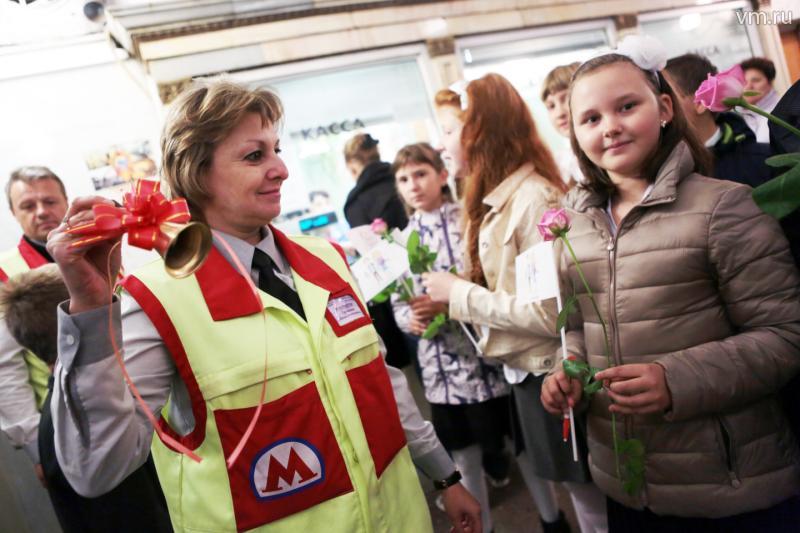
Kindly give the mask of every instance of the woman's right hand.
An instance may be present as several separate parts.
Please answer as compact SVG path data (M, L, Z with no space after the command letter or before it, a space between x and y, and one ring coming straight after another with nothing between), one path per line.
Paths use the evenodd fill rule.
M541 400L546 410L552 414L560 416L571 408L578 404L582 396L582 387L579 381L573 379L567 376L563 370L559 370L554 373L546 377L542 385Z
M121 263L121 254L120 247L114 249L109 268L109 256L115 244L120 241L121 237L112 238L87 246L71 247L73 243L87 237L68 233L70 228L91 222L94 218L92 206L99 203L114 205L112 201L106 198L94 196L77 198L70 206L62 223L49 234L47 244L48 251L59 266L66 286L70 294L69 312L73 314L110 304L111 298L111 289L117 277Z

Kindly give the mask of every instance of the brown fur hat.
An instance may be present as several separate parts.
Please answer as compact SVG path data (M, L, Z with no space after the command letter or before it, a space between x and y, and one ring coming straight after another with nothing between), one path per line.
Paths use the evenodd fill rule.
M4 315L9 330L18 343L27 348L48 364L54 364L57 356L57 305L67 299L69 295L57 266L52 264L13 276L4 284L0 284L0 315Z

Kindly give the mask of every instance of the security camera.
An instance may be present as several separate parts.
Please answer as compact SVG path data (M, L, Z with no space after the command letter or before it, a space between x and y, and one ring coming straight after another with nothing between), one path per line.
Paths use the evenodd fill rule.
M103 2L91 0L84 3L83 8L83 12L87 19L93 22L98 23L102 22L104 17L104 7Z

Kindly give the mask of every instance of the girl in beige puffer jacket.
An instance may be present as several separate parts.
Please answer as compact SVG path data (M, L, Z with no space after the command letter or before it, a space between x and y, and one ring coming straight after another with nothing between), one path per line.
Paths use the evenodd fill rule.
M575 74L571 88L572 142L588 184L566 198L573 224L569 236L607 325L613 366L597 375L607 386L590 400L588 439L592 477L608 497L609 531L790 531L800 523L800 469L797 446L774 395L800 368L800 280L779 225L755 206L748 187L701 176L706 153L690 132L671 88L656 70L644 70L626 55L608 54L585 62ZM571 259L562 260L563 274L580 297L580 316L570 323L568 351L596 367L607 367L601 323L589 302ZM626 494L616 472L610 412L616 412L620 438L638 438L645 446L645 483L639 494ZM558 414L581 398L580 386L559 370L545 380L541 399L549 411Z

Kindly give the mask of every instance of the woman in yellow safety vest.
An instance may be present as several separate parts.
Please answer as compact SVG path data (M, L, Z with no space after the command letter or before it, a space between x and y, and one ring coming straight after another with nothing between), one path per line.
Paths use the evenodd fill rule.
M281 158L277 127L284 111L275 93L222 81L194 85L173 104L162 135L162 174L173 195L186 198L194 217L214 229L214 246L201 269L181 280L166 275L161 259L124 278L124 293L112 303L113 324L129 375L173 445L153 437L154 428L125 385L108 334L109 273L106 266L114 239L86 248L69 246L79 238L67 230L92 219L91 205L108 201L95 197L75 200L47 247L60 266L72 298L59 309L59 360L52 406L59 463L77 492L92 497L113 487L145 460L150 444L175 530L194 532L262 531L423 532L433 528L414 467L416 463L441 489L455 531L480 532L479 505L458 482L459 476L428 424L419 415L400 372L383 365L381 345L340 249L327 241L309 237L288 237L269 224L280 212L281 187L289 174ZM258 417L236 460L228 467L237 447L256 413ZM256 297L235 264L243 264L259 289ZM176 449L186 447L203 459L197 463ZM261 398L265 363L267 380L261 412L257 411ZM117 250L110 261L117 267L121 259Z

